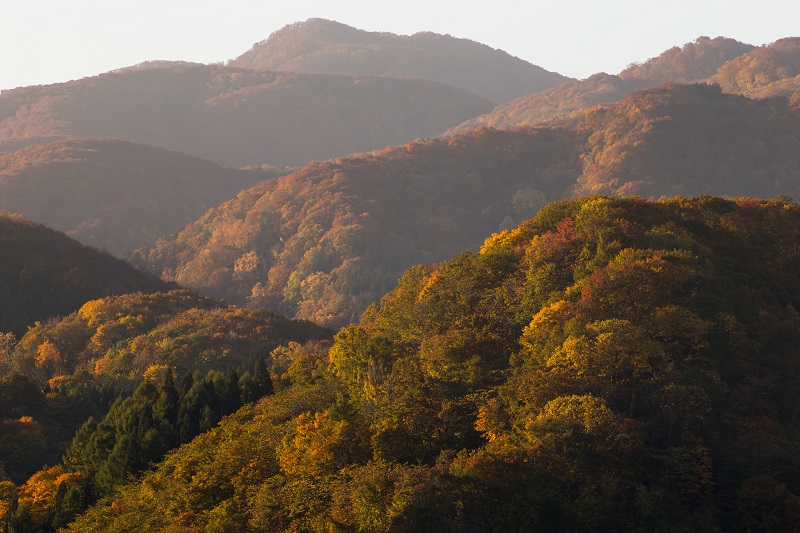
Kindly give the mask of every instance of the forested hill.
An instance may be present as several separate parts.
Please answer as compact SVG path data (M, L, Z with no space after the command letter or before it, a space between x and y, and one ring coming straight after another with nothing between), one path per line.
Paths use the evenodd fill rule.
M137 252L133 261L181 284L239 305L263 307L337 328L355 320L366 307L388 290L405 268L417 263L443 260L466 248L476 249L486 235L533 215L547 201L564 196L579 174L577 138L572 132L539 130L512 132L480 130L448 140L420 141L370 154L358 154L334 161L311 164L287 176L264 182L214 209L173 238L161 240L154 249Z
M792 531L800 519L799 412L795 396L800 384L800 270L800 207L783 198L767 201L707 197L662 201L592 197L547 205L533 220L489 238L478 253L465 253L437 266L418 266L407 271L396 287L354 325L340 332L332 349L299 358L286 374L286 386L169 455L156 470L131 483L72 523L69 531L184 530L325 531L740 531L755 530Z
M413 77L442 82L471 92L497 104L534 92L550 88L568 79L488 46L472 41L429 32L418 33L410 36L381 32L367 32L337 22L321 19L310 19L280 29L242 55L230 62L232 66L256 69L314 73L403 77Z
M278 352L329 341L333 333L311 323L288 319L264 310L237 309L182 289L163 293L136 293L91 300L70 314L31 327L16 343L7 334L0 337L0 459L0 502L8 503L8 478L21 487L18 505L0 506L0 522L15 531L44 531L60 522L51 512L41 513L42 507L52 506L52 493L70 488L79 492L66 514L75 513L163 456L166 451L215 426L222 417L274 390L269 371L282 365ZM90 449L83 449L84 465L91 459L94 470L80 475L65 472L59 465L66 451L88 444L80 439L91 441ZM80 438L75 434L84 425Z
M598 193L621 195L638 195L657 198L663 196L709 194L768 198L780 194L800 198L800 159L797 148L800 144L800 113L788 106L785 98L759 101L723 93L717 85L664 85L663 86L635 93L613 107L589 110L580 117L577 127L587 140L582 156L583 172L574 191L578 195Z
M747 96L751 96L775 83L794 78L800 75L800 37L793 37L779 40L768 46L757 48L724 64L709 80L720 85L724 91Z
M674 47L641 64L633 64L617 75L598 73L584 80L568 82L554 88L521 97L498 106L489 113L471 119L449 130L447 134L463 132L482 125L505 129L526 125L540 124L553 119L568 117L591 106L601 104L609 105L621 100L631 92L665 83L683 83L704 82L720 85L724 92L760 98L775 96L789 97L798 92L796 77L800 74L800 38L781 39L771 44L757 48L731 39L702 37L681 47Z
M121 294L138 291L153 292L168 289L171 285L136 269L127 263L82 245L59 232L31 222L17 215L0 214L0 332L13 332L19 337L36 321L44 321L51 317L67 314L77 309L88 300L110 294Z
M155 63L64 83L3 91L0 95L0 151L12 151L25 145L70 137L112 137L173 150L234 167L267 163L278 166L295 165L403 143L421 137L433 136L469 118L489 111L493 105L483 98L448 85L420 79L269 72L257 72L241 68L180 63Z
M674 195L717 194L769 198L782 194L800 198L800 118L782 99L759 101L722 93L718 88L701 84L665 86L636 93L609 109L595 108L560 127L501 131L484 128L454 137L421 141L371 154L309 165L289 175L259 185L211 211L173 238L162 240L154 249L137 252L136 263L192 288L237 304L263 307L337 327L350 322L392 285L402 271L416 263L441 261L464 249L476 249L481 239L530 217L547 201L585 193L634 194L656 198Z
M618 74L621 79L632 79L649 80L659 83L691 83L700 81L714 75L721 66L734 59L752 51L756 47L728 38L721 37L711 38L703 36L680 47L674 46L661 54L642 63L634 63Z
M489 113L472 118L445 132L445 136L463 133L479 127L491 127L499 129L511 129L543 123L555 118L568 117L581 110L604 104L612 104L623 99L633 91L652 87L659 84L654 82L635 78L623 79L618 76L604 73L597 73L584 80L564 83L554 88L524 96L499 105Z
M175 232L200 216L208 209L265 179L269 175L263 172L227 169L208 161L166 150L113 139L71 139L30 147L0 156L0 210L18 213L65 233L83 243L115 254L154 244L159 236Z

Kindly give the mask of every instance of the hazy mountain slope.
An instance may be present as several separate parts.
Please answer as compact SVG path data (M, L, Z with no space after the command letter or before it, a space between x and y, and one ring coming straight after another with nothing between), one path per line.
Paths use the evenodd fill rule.
M533 215L546 200L562 197L578 176L577 141L573 133L557 131L500 132L485 129L448 140L431 140L387 149L371 155L355 155L332 162L311 164L285 177L265 182L212 210L173 239L162 240L153 250L140 252L136 262L182 284L241 305L262 306L327 325L340 326L356 319L366 306L389 288L404 269L416 263L444 260L463 248L475 248L487 234Z
M749 97L759 99L777 97L786 97L790 99L790 104L796 107L800 101L800 75L790 78L784 79L769 83L764 87L756 90L751 93Z
M462 132L481 126L509 129L522 125L535 125L575 115L580 111L594 105L615 103L634 91L655 86L665 82L704 82L719 85L725 93L740 94L754 98L765 98L778 96L791 97L798 92L800 69L800 38L788 38L757 48L729 39L720 38L710 39L702 37L679 48L675 47L640 65L632 65L617 76L600 73L583 80L565 83L558 87L519 98L498 106L489 113L471 119L447 131L446 135Z
M729 38L719 37L713 39L703 36L680 47L676 46L640 64L633 64L618 74L622 79L642 79L662 83L672 82L681 83L690 83L703 80L715 74L722 65L731 60L752 51L756 47Z
M139 271L127 263L82 245L61 233L13 215L0 215L0 331L13 331L19 336L37 321L43 321L51 317L72 312L88 300L111 294L120 294L138 291L151 292L168 289L170 285L148 274Z
M436 135L456 124L491 109L490 102L460 89L427 80L267 72L256 72L240 68L169 63L155 68L124 69L90 78L54 85L21 88L0 93L0 142L18 148L22 139L77 137L112 137L175 150L230 166L257 164L294 165L407 142L416 138Z
M586 134L587 142L582 159L584 171L574 192L579 195L596 193L620 195L634 194L649 197L707 194L738 196L771 197L781 193L800 198L800 114L788 108L784 99L759 101L722 93L718 86L698 85L668 85L633 94L615 106L588 111L578 127Z
M447 132L449 134L467 131L482 125L506 129L524 125L534 125L556 117L568 116L582 109L596 105L613 103L621 100L631 92L669 82L694 82L702 80L715 73L717 69L729 60L752 50L754 46L741 43L732 39L700 37L693 42L669 50L639 65L631 65L617 76L604 73L598 73L584 80L568 82L549 90L527 95L497 106L492 112L469 120Z
M352 320L411 264L441 260L470 247L500 228L532 216L545 200L586 193L635 194L651 197L704 194L767 197L784 194L800 198L800 121L784 100L757 101L721 93L718 88L701 84L667 86L638 92L609 109L592 109L568 127L511 131L480 129L470 133L392 148L370 156L356 155L329 163L309 165L288 176L261 184L213 210L172 239L163 240L153 250L137 253L137 263L182 284L241 305L263 306L284 313L339 327Z
M419 33L409 36L359 30L343 24L322 19L310 19L304 22L289 25L275 32L267 39L257 44L249 51L230 62L232 66L256 69L314 73L403 77L414 77L442 82L471 92L498 104L520 96L552 87L569 79L474 41L428 32Z
M153 244L159 236L175 232L203 214L206 210L264 179L264 173L227 169L210 162L179 153L123 141L107 139L71 139L27 148L0 156L0 210L20 213L31 219L64 232L83 243L115 253Z
M710 82L719 84L725 92L750 96L772 83L800 75L800 37L791 37L776 41L768 45L757 48L746 54L731 60L719 68L716 74L709 78Z
M569 116L583 109L597 105L614 103L621 100L633 91L654 86L655 82L633 78L624 80L617 76L600 73L581 81L564 83L554 88L521 97L496 107L491 112L471 119L447 131L445 136L465 132L481 126L487 126L499 129L509 129L543 123L551 119Z
M329 353L300 353L285 376L290 385L170 454L157 468L93 508L71 525L69 531L175 530L278 531L742 531L770 524L771 530L792 531L800 518L800 456L796 435L800 428L795 392L800 386L800 274L800 207L785 201L726 200L710 197L659 202L593 197L546 206L534 220L489 239L478 254L465 253L437 267L418 266L408 271L393 290L356 325L341 332Z

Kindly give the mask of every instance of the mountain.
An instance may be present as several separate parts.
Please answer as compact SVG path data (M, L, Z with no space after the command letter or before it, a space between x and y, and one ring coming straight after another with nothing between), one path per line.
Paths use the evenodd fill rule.
M713 39L703 36L692 42L685 44L681 47L676 46L653 58L649 59L643 63L630 65L618 75L623 79L634 79L649 80L659 83L673 82L678 83L691 83L700 81L714 75L720 67L729 61L748 53L756 47L729 38L719 37Z
M452 126L491 109L489 101L460 89L427 80L361 76L260 72L239 68L166 62L117 71L66 83L15 89L0 93L0 151L17 150L23 143L36 144L71 137L111 137L178 151L233 167L268 163L278 166L303 164L360 151L366 151L438 134Z
M208 213L173 238L162 240L156 247L135 253L136 264L193 289L242 305L267 308L337 328L352 321L412 264L441 261L464 249L476 249L483 238L532 216L546 201L584 194L636 194L654 198L676 195L718 194L769 198L782 193L800 198L800 119L782 100L756 101L721 93L718 88L702 85L668 85L636 93L608 109L593 109L558 127L502 131L484 128L451 137L421 141L375 153L309 165L291 174L260 184Z
M71 139L26 148L0 156L0 210L19 213L31 219L66 233L78 241L115 254L153 244L159 236L175 232L204 213L209 208L236 195L240 191L256 184L266 177L263 173L228 169L207 161L166 150L113 139Z
M289 319L265 310L253 310L231 307L185 290L175 290L165 293L137 293L90 300L74 312L59 319L31 327L19 341L10 355L12 370L35 379L40 383L82 372L122 380L147 376L148 372L161 371L168 367L180 378L194 372L222 371L243 366L250 366L279 346L291 342L305 343L310 340L329 340L332 335L329 331L309 322ZM42 345L55 347L57 353L47 361L47 365L41 364Z
M34 223L16 215L1 214L0 219L0 332L14 332L18 337L37 321L45 321L49 318L70 313L89 300L111 294L121 294L138 291L153 292L169 289L171 285L138 270L127 263L85 246L56 231Z
M564 83L554 88L524 96L497 106L489 113L468 120L444 133L445 136L466 132L478 127L485 126L500 129L511 129L545 123L550 120L567 117L584 109L605 104L612 104L621 100L633 91L659 85L649 80L632 79L623 79L618 76L602 73L598 73L584 80Z
M720 85L723 91L748 96L764 89L771 84L800 75L800 37L793 37L779 40L767 46L760 47L731 60L719 68L715 75L710 77L709 81Z
M138 251L133 260L171 280L238 305L263 307L335 328L351 322L394 283L403 270L413 264L443 260L465 248L476 248L486 235L533 215L546 201L562 197L579 175L576 136L570 132L537 130L506 132L483 129L448 140L434 139L390 148L368 155L360 154L324 163L312 163L287 176L263 182L214 209L173 238L161 240L153 249Z
M616 76L603 73L596 74L584 80L568 82L551 89L521 97L496 107L490 113L473 118L447 131L446 135L464 132L479 126L488 126L507 129L525 125L537 125L568 118L591 106L612 104L619 101L632 92L670 82L683 83L705 82L720 85L724 92L762 98L777 96L790 97L797 92L798 81L794 78L800 74L799 38L783 39L769 45L757 48L731 39L702 37L681 47L675 47L641 64L633 64Z
M465 90L498 104L520 96L550 88L570 79L476 42L429 32L418 33L408 36L382 32L367 32L337 22L321 19L311 19L289 25L275 32L266 40L255 44L251 50L231 61L230 66L264 70L353 75L370 75L420 78L445 83Z
M800 429L800 414L795 397L800 383L800 270L800 206L782 199L766 201L709 197L652 202L637 198L592 197L547 205L534 219L486 240L479 253L465 253L437 266L415 266L358 324L340 331L330 352L297 353L282 388L168 455L153 471L133 480L71 524L68 531L185 530L254 531L736 531L757 530L792 531L800 518L800 455L796 435Z
M667 85L633 94L615 106L586 111L578 127L588 139L582 156L583 172L574 191L578 195L593 194L636 195L656 198L664 196L709 194L735 196L771 197L779 194L800 197L798 144L800 140L800 113L787 107L786 99L756 101L739 96L723 94L718 86L698 85Z
M16 345L3 346L2 373L10 372L0 379L0 470L20 484L46 464L58 464L79 428L92 416L104 429L117 424L112 441L137 430L132 428L154 416L140 411L132 421L129 409L121 407L156 391L153 384L176 379L182 390L172 390L175 399L182 395L195 412L181 424L184 441L216 424L221 417L239 408L243 400L251 402L270 391L272 386L265 364L270 351L296 343L329 341L332 333L311 323L288 319L264 310L236 309L183 290L174 290L167 293L136 293L91 300L71 314L30 327ZM138 434L153 447L146 463L160 459L164 452L180 443L175 432L162 428L159 436ZM95 453L104 455L113 449L107 434ZM107 488L124 480L124 468L120 480L106 472ZM178 408L175 404L169 424L178 425ZM213 412L201 414L204 407Z

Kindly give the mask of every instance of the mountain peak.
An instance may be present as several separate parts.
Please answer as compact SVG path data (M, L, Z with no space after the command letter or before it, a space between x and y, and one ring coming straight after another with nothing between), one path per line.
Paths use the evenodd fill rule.
M324 19L314 18L288 25L274 32L265 40L255 44L248 52L231 61L232 66L261 70L274 70L305 73L415 77L444 83L466 90L496 103L501 103L520 96L552 87L568 79L504 52L471 40L425 31L409 35L365 31L337 22Z

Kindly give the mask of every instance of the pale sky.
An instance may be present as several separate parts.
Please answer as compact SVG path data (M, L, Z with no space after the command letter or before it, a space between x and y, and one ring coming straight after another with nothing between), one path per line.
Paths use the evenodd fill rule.
M659 3L643 0L555 0L548 2L512 0L472 1L403 0L394 2L370 0L270 0L0 0L0 89L67 81L150 60L168 59L210 63L234 58L284 25L314 17L331 19L365 30L409 34L421 31L432 31L478 41L564 75L582 79L597 72L617 73L630 63L644 61L675 45L686 43L702 35L730 37L754 45L768 44L782 37L800 36L800 0L674 0Z

